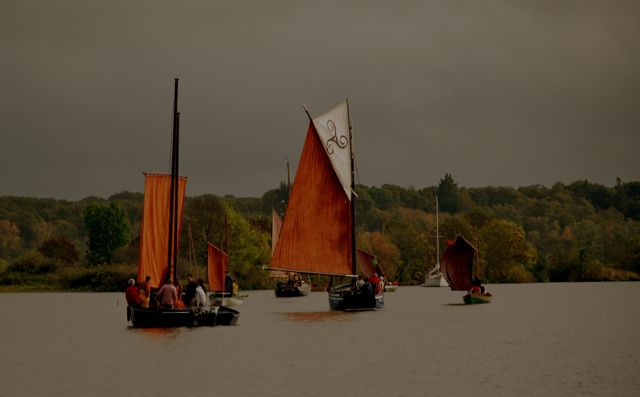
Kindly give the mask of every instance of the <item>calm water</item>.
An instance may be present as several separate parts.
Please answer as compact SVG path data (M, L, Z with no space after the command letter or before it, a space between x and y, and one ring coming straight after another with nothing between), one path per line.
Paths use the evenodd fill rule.
M402 287L387 296L384 311L352 313L329 312L326 292L299 298L275 298L272 291L252 291L240 307L241 315L238 326L167 330L140 330L127 327L123 293L68 293L0 294L0 396L111 396L115 395L162 396L195 395L254 396L332 396L339 395L430 396L461 396L476 392L483 396L564 396L569 395L640 396L640 283L492 285L488 289L494 293L494 301L487 305L467 306L460 304L462 294L443 288Z

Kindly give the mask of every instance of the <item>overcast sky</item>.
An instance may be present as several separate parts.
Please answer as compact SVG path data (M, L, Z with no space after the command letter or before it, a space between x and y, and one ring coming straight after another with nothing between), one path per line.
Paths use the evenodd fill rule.
M187 194L191 196L207 193L258 196L287 179L285 157L289 157L295 171L308 124L302 103L316 116L349 97L360 183L379 186L386 183L419 188L436 185L447 171L462 187L547 185L584 179L613 187L617 176L624 181L640 180L640 1L515 1L469 1L224 0L190 1L0 0L0 194L72 199L143 190L143 172L169 172L172 122L173 78L180 77L181 145L180 173L189 177Z

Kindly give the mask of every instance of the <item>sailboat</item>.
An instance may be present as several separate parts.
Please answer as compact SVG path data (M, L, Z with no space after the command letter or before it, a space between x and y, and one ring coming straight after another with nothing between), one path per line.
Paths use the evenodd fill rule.
M356 256L355 227L354 160L352 148L352 131L349 116L349 102L345 101L332 110L315 118L311 117L307 108L305 110L310 120L288 206L271 260L270 268L274 270L331 276L328 294L330 309L335 310L361 310L382 309L384 305L384 290L365 293L357 290L355 281L357 261ZM333 287L334 277L352 277L351 282Z
M297 297L310 295L312 284L307 280L305 280L304 276L298 273L272 270L271 273L271 279L275 286L274 288L276 297ZM282 220L276 210L272 208L272 256L276 246L282 224Z
M492 295L484 290L480 283L479 279L473 277L473 265L476 248L472 245L462 236L458 236L456 240L448 245L444 253L442 262L441 271L449 284L451 290L458 291L465 291L468 293L462 297L465 304L480 303L489 303L492 299Z
M438 197L436 192L435 198L436 208L436 262L435 266L431 269L425 278L425 282L420 286L427 287L447 287L448 283L442 275L440 268L440 258L439 249L440 245L439 240L441 236L439 234L439 218Z
M212 292L210 297L211 301L220 301L221 304L225 304L229 306L243 303L240 299L234 297L238 297L238 287L229 274L228 253L228 226L227 215L225 212L224 221L224 238L223 243L224 251L208 241L207 272L209 287Z
M174 80L174 108L172 144L171 174L145 174L145 185L144 202L140 241L140 253L138 265L138 281L142 282L149 276L151 288L156 289L166 282L177 278L177 268L178 246L181 228L186 185L186 178L178 175L179 145L179 114L177 109L178 87L178 79ZM127 317L134 327L170 327L230 324L236 323L239 312L225 307L185 308L181 309L157 307L152 298L150 307L127 306Z

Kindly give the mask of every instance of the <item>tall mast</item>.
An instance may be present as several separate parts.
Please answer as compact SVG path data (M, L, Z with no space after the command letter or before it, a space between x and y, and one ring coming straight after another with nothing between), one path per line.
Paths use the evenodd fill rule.
M436 268L438 272L440 268L439 257L439 237L440 239L439 230L439 209L437 191L436 192L435 196L436 210L436 248L437 252L436 261Z
M290 168L290 164L288 156L286 159L287 173L287 181L288 191L287 204L291 193L291 187Z
M179 78L174 78L174 98L173 121L171 168L170 187L169 231L167 271L167 282L173 276L175 280L177 274L176 270L177 258L177 234L178 214L177 210L178 202L178 187L179 133L178 93L178 84ZM171 272L173 263L173 275Z
M355 200L356 198L354 194L355 190L355 179L354 156L352 134L352 126L350 118L348 97L346 100L347 106L347 114L349 130L349 143L350 157L351 179L351 198L350 202L351 208L351 230L352 234L351 245L352 267L352 274L355 275L357 274L356 263L356 230L355 207Z
M228 249L228 218L226 210L224 213L224 239L223 248L224 252L227 256L227 267L229 266L228 261L229 256ZM221 267L222 276L221 281L222 279L222 301L224 305L224 292L233 292L231 291L226 291L226 270L223 263Z
M224 213L224 234L223 249L226 254L228 254L228 216L226 210Z
M179 224L178 211L179 171L179 134L180 114L177 110L177 78L176 80L176 128L176 140L175 169L175 173L174 177L175 181L174 188L174 214L175 212L173 228L174 226L174 238L173 261L173 279L177 280L177 270L178 248L178 228Z

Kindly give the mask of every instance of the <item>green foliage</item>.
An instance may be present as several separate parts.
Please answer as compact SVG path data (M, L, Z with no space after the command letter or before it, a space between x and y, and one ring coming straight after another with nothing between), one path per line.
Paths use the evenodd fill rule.
M114 266L102 265L97 267L87 268L76 268L65 272L61 275L59 283L61 287L68 290L85 291L110 292L123 291L127 284L127 279L136 277L136 271L131 265L116 265Z
M445 212L454 213L458 211L459 205L459 191L458 187L450 173L446 173L444 177L441 179L437 189L439 201L439 207L441 211Z
M388 277L406 284L422 282L426 273L436 261L435 192L439 194L440 214L441 256L447 239L462 235L479 248L480 267L486 282L632 280L640 277L640 183L617 180L615 186L609 187L584 181L546 186L464 188L457 185L450 174L445 174L438 185L419 189L388 184L379 187L356 185L356 219L358 246L376 253ZM122 192L105 199L91 196L76 202L63 200L17 197L0 197L0 285L45 288L121 290L127 279L135 274L139 250L139 234L143 203L143 193ZM266 192L259 198L208 195L186 198L180 246L179 271L183 276L188 271L206 279L206 242L223 245L225 211L229 220L229 249L231 270L243 289L269 287L268 275L261 269L270 259L271 208L276 208L281 214L288 197L287 183L281 183L278 188ZM90 222L85 222L95 208L100 208L98 219L108 219L99 231L112 229L108 225L118 218L120 227L112 230L133 230L132 236L114 245L112 237L96 239ZM83 267L85 256L89 263L123 263L117 266ZM105 242L110 248L97 248L96 244Z
M289 188L287 183L281 182L277 189L273 189L268 191L263 194L261 200L263 204L262 209L264 214L270 214L272 208L276 209L281 216L284 212L289 198Z
M228 244L229 266L231 274L243 288L269 288L269 274L262 270L262 266L269 263L271 251L270 240L270 233L262 232L256 229L243 217L231 208L227 208L229 228L229 240Z
M28 275L40 275L55 272L59 266L59 262L54 259L43 257L38 251L30 250L21 255L8 267L6 272L13 273L22 273Z
M88 259L90 264L108 264L112 263L113 252L118 248L123 246L129 241L129 223L122 208L114 201L108 204L94 203L90 205L85 209L84 214L85 225L89 234L89 241L88 245L89 251Z

